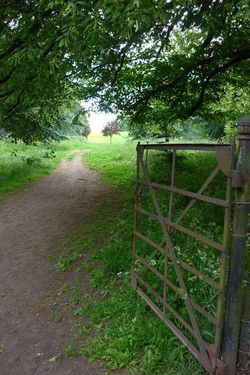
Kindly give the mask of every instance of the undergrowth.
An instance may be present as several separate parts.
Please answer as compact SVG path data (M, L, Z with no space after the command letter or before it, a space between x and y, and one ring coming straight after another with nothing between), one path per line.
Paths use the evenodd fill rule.
M86 141L70 140L68 141L64 141L60 143L53 143L46 145L39 143L36 145L26 145L21 142L13 143L9 141L0 141L0 196L3 196L4 193L13 191L17 188L37 179L49 173L57 167L64 156L70 152L73 149L92 148Z

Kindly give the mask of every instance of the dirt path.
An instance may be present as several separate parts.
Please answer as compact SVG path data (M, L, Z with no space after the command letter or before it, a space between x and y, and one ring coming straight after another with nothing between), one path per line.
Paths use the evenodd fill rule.
M59 168L52 174L43 178L12 194L8 194L4 200L0 202L0 375L34 375L47 374L74 375L103 374L103 367L99 364L93 364L83 357L52 362L48 361L70 341L74 325L69 317L59 322L50 320L49 314L38 314L38 307L47 292L61 285L71 274L56 273L52 268L47 256L56 252L70 229L89 223L94 213L109 194L110 190L100 178L97 173L89 170L81 163L81 156L77 154L74 160L64 160ZM125 373L121 371L116 374Z

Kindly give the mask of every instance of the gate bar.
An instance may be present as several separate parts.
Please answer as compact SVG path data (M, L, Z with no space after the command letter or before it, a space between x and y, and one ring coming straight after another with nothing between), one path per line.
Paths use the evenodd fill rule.
M231 255L230 262L228 285L226 309L223 339L222 353L226 366L225 375L235 375L236 369L238 342L240 326L241 306L241 296L244 266L244 261L246 250L246 242L248 219L248 213L250 197L250 115L240 118L237 126L239 135L239 155L237 165L236 174L243 177L236 181L236 200L235 205Z
M232 146L229 144L200 144L196 143L192 144L191 143L187 144L173 144L167 143L169 144L140 144L140 148L141 147L146 150L174 150L182 150L187 151L185 150L204 151L215 151L219 148L223 148Z
M152 186L155 188L163 190L168 191L173 194L174 193L180 194L188 197L208 203L214 204L218 206L227 207L229 206L229 202L226 200L224 200L208 196L178 188L176 186L172 185L166 185L153 182L152 181ZM139 178L138 183L148 186L148 185L147 181L140 179ZM170 199L171 205L171 209L172 207L172 203ZM170 214L168 217L169 217L170 220ZM171 194L170 197L171 199Z

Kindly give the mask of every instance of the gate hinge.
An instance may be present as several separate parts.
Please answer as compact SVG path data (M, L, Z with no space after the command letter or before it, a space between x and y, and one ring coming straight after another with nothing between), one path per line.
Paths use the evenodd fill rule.
M239 170L232 170L231 173L232 183L232 187L239 188L243 186L243 176L241 171Z
M218 359L217 358L216 365L215 375L226 375L227 371L226 373L226 365L222 360Z

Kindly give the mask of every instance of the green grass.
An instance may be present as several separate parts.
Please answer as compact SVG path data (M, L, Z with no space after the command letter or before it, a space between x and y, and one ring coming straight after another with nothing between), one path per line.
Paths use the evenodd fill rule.
M93 144L110 144L110 139L108 136L104 137L101 133L91 133L88 138L88 141ZM112 144L122 144L127 141L128 133L129 132L122 132L118 135L114 135L112 138Z
M135 151L136 143L132 141L122 144L103 145L96 148L95 151L96 152L88 153L84 158L90 168L98 169L102 174L105 180L109 182L114 187L124 192L124 189L131 192L131 188L134 183L135 169Z
M54 143L47 146L42 144L32 145L26 145L20 142L16 144L9 142L0 141L0 196L7 192L13 191L29 182L33 181L49 173L57 167L62 158L66 155L73 149L79 149L91 147L86 141L71 140L58 143Z
M21 142L16 143L16 144L9 141L0 141L0 197L2 197L4 193L13 191L32 181L36 180L54 170L59 164L64 156L67 160L71 160L75 157L70 152L75 149L94 149L97 147L109 147L109 140L101 134L92 133L87 140L75 138L57 143L53 143L46 145L38 143L36 146L32 145L26 145ZM127 133L122 131L121 135L115 135L113 138L113 145L124 144L127 140Z
M66 345L64 349L64 354L65 358L73 358L77 356L77 351L74 345L74 344L69 343L71 344Z

